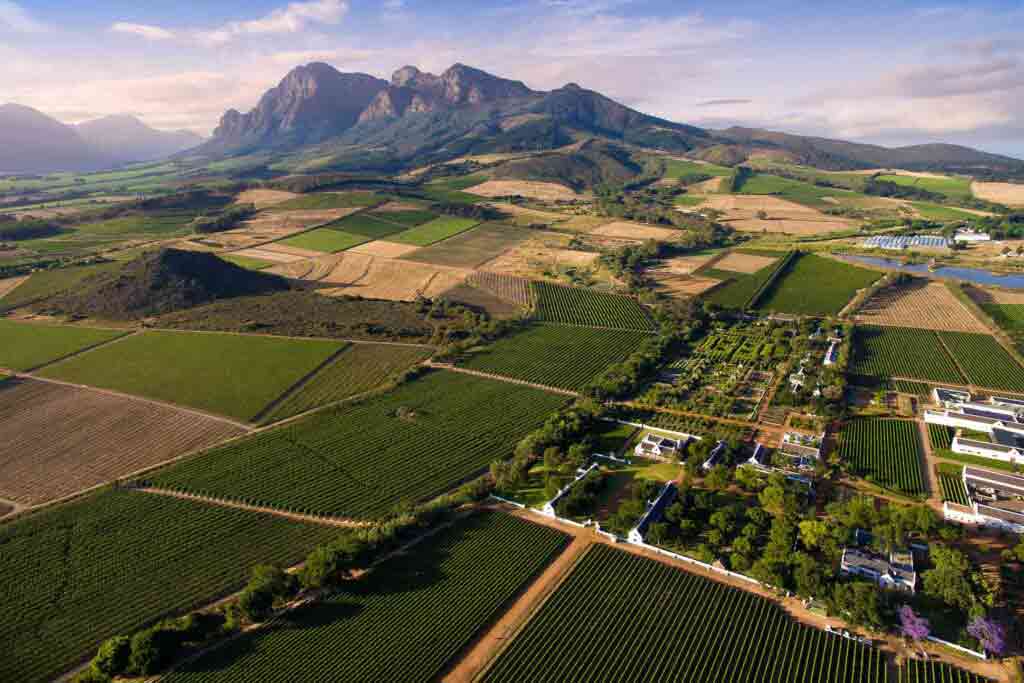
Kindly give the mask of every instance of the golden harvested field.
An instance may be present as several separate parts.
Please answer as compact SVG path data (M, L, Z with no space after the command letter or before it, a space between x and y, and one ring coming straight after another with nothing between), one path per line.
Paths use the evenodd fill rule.
M670 296L695 296L701 294L719 284L720 280L696 276L676 274L660 267L656 267L645 272L655 283L655 288Z
M668 274L679 275L689 275L704 266L713 259L717 257L717 254L703 254L705 255L684 256L674 257L662 260L656 268L660 271Z
M871 297L862 307L855 317L858 322L866 324L988 334L989 330L941 283L914 280L908 285L884 288Z
M499 298L529 309L533 304L533 298L529 280L514 276L488 272L475 272L467 280L467 284L487 292Z
M670 241L679 237L682 233L677 230L621 221L617 221L599 227L590 231L590 234L602 236L624 238L628 239Z
M565 227L564 223L571 217L560 213L543 211L506 203L489 203L487 205L510 216L509 221L521 227L528 227L532 225L539 225L550 226L558 223L560 227Z
M515 195L532 198L544 201L570 201L580 198L577 194L569 188L560 184L544 182L515 180L491 180L467 189L466 192L486 197L506 197Z
M327 295L357 296L365 298L398 301L414 301L418 296L435 297L464 282L472 271L377 257L364 254L355 254L347 252L342 255L334 269L319 281L340 286L320 292Z
M230 252L231 255L270 261L276 263L291 263L303 260L304 257L269 249L265 248L251 248Z
M347 251L352 253L388 258L399 258L410 255L420 250L420 247L381 240L376 240L352 248Z
M735 252L729 254L725 257L716 263L715 268L721 270L739 273L750 274L755 273L777 262L778 258Z
M740 195L730 194L713 196L708 198L702 208L714 209L725 213L725 220L739 220L756 218L759 211L765 211L772 219L807 220L823 219L830 220L836 220L812 208L791 202L769 195Z
M29 278L29 276L23 276L21 277L17 277L0 280L0 299L1 299Z
M1024 184L1003 183L995 182L974 182L971 187L975 197L1013 207L1024 206Z
M281 255L312 259L322 255L323 252L316 251L293 246L281 243L273 243L264 245L260 248L261 250Z
M721 177L716 177L693 185L688 188L688 193L693 194L716 194L721 190L721 186L725 178Z
M241 192L236 198L236 202L240 204L245 204L249 203L254 204L257 209L262 209L271 206L293 199L299 195L291 192L267 189L252 189Z
M277 213L262 213L244 223L239 228L203 237L203 243L217 247L229 249L242 249L285 238L313 227L331 222L357 211L359 209L333 209L309 211L284 211Z
M0 496L30 506L66 496L242 434L244 430L228 422L171 407L83 388L25 379L12 379L0 384L0 457Z
M724 221L736 230L742 232L749 232L794 235L815 235L841 231L850 229L851 223L834 220L777 220L745 219L744 220Z
M546 272L557 272L560 268L571 267L585 267L592 266L598 258L598 253L583 252L550 246L539 240L530 240L525 243L512 248L495 258L481 265L479 270L508 274L531 279L542 278Z

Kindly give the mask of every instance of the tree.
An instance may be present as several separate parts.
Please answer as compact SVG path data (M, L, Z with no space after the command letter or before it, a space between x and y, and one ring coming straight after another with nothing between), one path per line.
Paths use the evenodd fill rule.
M963 553L955 549L940 545L936 545L932 547L931 556L933 568L922 573L924 591L926 595L940 600L949 605L966 611L976 602L972 585L969 580L970 566L968 559Z
M832 606L849 621L851 625L879 629L883 627L878 589L873 584L862 582L836 585L833 592Z
M799 522L799 538L804 547L810 550L816 549L820 547L829 534L828 526L822 520L813 519Z
M731 481L731 473L729 469L723 465L717 465L711 469L705 479L705 483L708 488L714 491L718 491L725 490L729 485Z
M822 595L826 586L825 575L819 562L813 557L805 553L799 552L795 554L793 575L796 591L801 597L809 598Z
M127 670L131 653L131 639L123 636L116 636L107 640L100 646L96 655L92 662L92 666L98 671L107 676L118 676Z
M910 605L903 605L898 611L899 618L901 624L900 628L903 635L916 643L919 643L927 638L931 632L928 620L916 614Z
M176 634L159 626L136 633L131 640L131 652L129 658L129 670L136 674L147 676L157 673L171 660L176 653L178 644Z
M1006 649L1006 632L1003 625L991 619L983 617L976 617L968 627L968 633L980 642L985 651L998 656L1002 655Z

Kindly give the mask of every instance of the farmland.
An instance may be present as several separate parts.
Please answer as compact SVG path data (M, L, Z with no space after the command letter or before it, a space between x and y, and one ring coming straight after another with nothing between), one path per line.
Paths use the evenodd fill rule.
M941 488L942 500L966 506L970 504L962 479L956 475L943 472L939 472L938 477Z
M429 356L432 350L425 348L367 344L352 344L333 361L318 372L295 393L290 395L279 404L264 418L264 422L275 422L312 409L369 391Z
M632 298L595 292L588 290L561 286L548 283L534 282L532 286L537 304L536 307L537 319L543 322L631 330L651 330L653 325L645 309Z
M947 349L973 385L1013 391L1024 391L1024 369L993 337L986 335L951 332L938 332L939 336Z
M941 194L952 199L972 198L971 179L964 177L921 175L904 175L892 174L876 176L879 181L890 182L905 186L914 187L931 192Z
M907 659L899 669L898 683L988 683L989 679L965 670L959 669L947 663L939 661L926 661L915 659Z
M437 215L430 211L418 209L410 209L392 210L388 207L382 207L383 210L379 209L366 215L366 217L377 219L409 228L417 226L435 219ZM350 231L356 231L349 228Z
M149 331L128 337L111 346L99 348L49 367L41 373L45 377L119 391L192 407L244 420L250 420L287 389L342 348L341 343L324 340L299 340L226 334L204 334Z
M795 252L788 252L782 259L777 259L774 263L752 273L742 273L713 269L705 269L701 274L706 276L725 280L725 284L712 290L704 299L725 308L745 309L753 306L771 281L797 256Z
M368 214L358 214L341 219L325 227L338 230L351 235L360 235L374 239L380 239L406 229L400 224L384 219L389 216L399 214L380 214L380 219Z
M607 680L611 671L619 681L817 681L833 683L886 680L886 661L878 650L794 622L782 609L768 600L659 563L598 544L586 554L571 574L502 654L483 679L486 683Z
M675 159L665 159L666 171L664 177L675 180L682 179L690 176L703 175L715 177L729 177L734 173L734 169L709 163L699 163L694 161Z
M435 537L390 560L330 598L289 614L282 627L244 636L165 677L165 683L309 681L317 680L435 682L451 661L531 578L543 569L566 546L566 535L498 513L483 513L461 521Z
M5 642L5 656L0 659L0 680L34 683L52 680L91 652L104 638L131 631L167 613L205 603L223 593L241 588L255 562L274 562L289 566L304 557L312 547L337 535L336 528L302 524L270 516L189 503L171 498L140 493L107 491L0 526L0 590L7 608L0 619L0 641Z
M473 370L512 378L557 388L574 391L582 389L610 365L623 361L647 338L647 334L635 331L577 328L566 326L541 324L500 340L460 362L460 366Z
M825 198L830 197L840 197L853 194L848 191L834 188L826 188L803 182L766 174L755 174L746 178L738 189L738 193L754 195L773 195L792 202L818 209L826 209L832 206Z
M480 221L465 218L444 216L429 222L407 230L391 237L393 241L416 246L427 246L454 236L473 228Z
M938 450L949 450L952 446L952 442L954 431L950 428L942 425L928 424L928 430L930 443L932 448Z
M531 308L534 303L533 289L530 281L524 278L508 275L483 271L478 271L471 275L467 281L468 284L488 292L500 298L525 308Z
M81 388L32 380L13 379L0 383L0 450L0 497L26 504L36 504L62 497L241 434L243 430L226 422L169 407Z
M1003 331L1009 335L1018 349L1024 348L1024 305L1018 304L982 303L981 307Z
M371 237L349 233L339 230L325 227L302 233L281 241L279 244L291 247L325 253L334 253L348 249L370 241Z
M441 493L485 468L493 460L509 456L517 442L564 402L565 398L530 388L444 371L433 371L386 394L330 409L293 423L214 450L153 475L152 479L159 486L233 499L256 500L268 506L349 517L371 517L385 513L401 502L417 501Z
M905 328L857 326L854 344L855 351L851 369L854 374L887 378L900 377L944 383L959 384L964 380L934 331Z
M381 203L381 199L371 193L359 192L340 193L330 192L322 192L303 195L274 205L270 210L277 211L316 210L371 207Z
M840 436L840 456L851 472L881 486L912 495L919 495L926 492L921 470L923 455L917 426L912 422L893 420L877 420L857 419L847 424Z
M93 265L69 267L35 272L23 283L0 300L0 312L17 308L74 288L90 277L115 272L121 269L123 264L119 262L108 262Z
M834 315L839 313L859 290L868 286L880 277L879 273L810 254L801 254L783 270L779 277L764 292L755 303L759 310L806 315Z
M492 259L496 255L528 239L533 232L511 226L496 224L484 224L436 244L421 249L409 257L410 260L458 268L474 268Z
M899 286L883 288L874 294L859 310L856 317L856 321L866 324L966 332L986 334L988 330L953 294L945 284L914 279Z
M17 323L9 320L0 319L0 338L4 341L0 347L0 367L18 371L26 371L47 364L75 353L111 341L128 333L126 331L69 326Z

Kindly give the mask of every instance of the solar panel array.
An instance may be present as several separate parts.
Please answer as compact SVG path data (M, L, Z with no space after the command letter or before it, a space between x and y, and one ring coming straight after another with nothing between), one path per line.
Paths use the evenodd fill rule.
M881 235L867 238L861 245L866 248L878 248L890 250L901 250L909 248L948 248L948 240L940 236L889 236Z

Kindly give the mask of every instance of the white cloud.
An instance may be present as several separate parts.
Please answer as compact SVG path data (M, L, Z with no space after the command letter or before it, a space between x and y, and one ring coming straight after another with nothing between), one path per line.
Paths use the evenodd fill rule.
M331 62L347 64L358 63L363 63L379 54L378 51L344 48L336 49L287 51L274 53L270 57L271 61L284 66L291 67L310 62Z
M260 19L230 22L219 28L208 31L200 31L195 34L197 39L204 44L213 45L223 44L245 35L287 34L301 31L310 24L319 23L331 25L338 24L348 12L349 6L347 0L313 0L306 2L293 2L282 8L275 10Z
M25 9L15 2L8 0L0 0L0 30L9 30L18 33L42 33L49 30L47 26L33 18Z
M171 31L157 26L124 22L117 22L111 26L111 31L121 33L137 35L146 39L159 41L173 39L176 35Z

